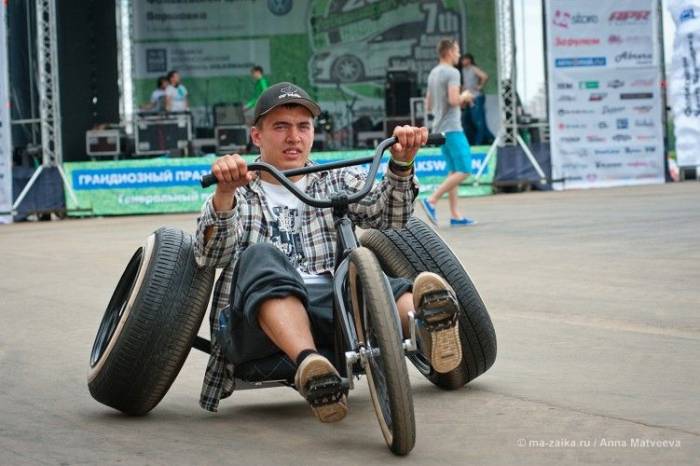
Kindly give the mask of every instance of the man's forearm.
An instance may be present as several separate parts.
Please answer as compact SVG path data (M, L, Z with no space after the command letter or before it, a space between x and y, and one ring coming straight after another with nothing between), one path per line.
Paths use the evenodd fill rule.
M216 191L212 199L214 209L216 213L222 212L229 211L233 209L235 205L235 197L233 193L220 192Z
M215 213L226 212L232 210L235 206L236 201L235 196L231 193L221 193L217 191L212 198L212 203ZM204 236L205 244L207 244L213 233L213 227L209 227L204 230Z

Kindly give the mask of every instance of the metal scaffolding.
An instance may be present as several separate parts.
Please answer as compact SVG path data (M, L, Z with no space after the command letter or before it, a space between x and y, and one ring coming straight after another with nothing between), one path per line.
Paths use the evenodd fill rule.
M43 156L44 164L53 165L62 163L61 119L60 110L60 95L58 75L58 61L55 5L54 0L38 0L37 5L37 51L39 70L39 84L41 127Z
M495 154L498 147L519 145L538 174L542 184L547 182L545 174L529 148L518 132L518 108L516 88L516 56L513 0L496 0L497 61L500 125L498 133L473 181L474 185L478 183L484 171Z
M62 168L63 156L62 149L58 52L55 0L36 0L38 82L40 102L42 157L42 164L34 173L12 206L12 210L16 212L18 208L44 169L56 167L63 181L66 190L77 207L79 204Z

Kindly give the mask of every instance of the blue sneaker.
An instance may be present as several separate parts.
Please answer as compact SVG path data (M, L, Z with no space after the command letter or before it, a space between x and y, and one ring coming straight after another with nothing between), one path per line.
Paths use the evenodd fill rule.
M463 217L459 219L451 218L450 222L450 226L452 227L456 227L469 226L477 224L477 222L478 221Z
M421 200L421 204L428 218L433 224L437 226L437 219L436 210L434 206L429 202L427 198L425 198Z

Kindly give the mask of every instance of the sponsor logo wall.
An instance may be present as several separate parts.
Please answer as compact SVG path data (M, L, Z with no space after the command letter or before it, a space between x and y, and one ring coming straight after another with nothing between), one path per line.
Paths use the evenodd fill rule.
M700 166L700 0L669 0L668 7L676 26L673 52L669 77L670 102L673 112L675 136L675 146L678 165L682 167L695 167Z
M637 0L572 2L567 0L547 0L547 21L550 118L553 178L563 180L553 184L556 189L587 188L664 182L663 163L664 156L659 57L656 4L653 0Z

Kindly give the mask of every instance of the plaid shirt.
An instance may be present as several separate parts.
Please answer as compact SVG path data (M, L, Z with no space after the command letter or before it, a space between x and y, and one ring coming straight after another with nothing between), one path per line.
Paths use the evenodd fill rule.
M234 365L225 360L221 346L217 343L215 335L219 328L219 314L229 303L234 266L240 254L248 245L270 241L272 230L270 226L271 218L260 182L257 178L235 192L236 206L230 211L215 213L211 198L205 203L198 219L195 246L195 258L200 267L224 268L215 286L210 320L212 351L206 370L200 398L200 407L216 412L220 399L230 396L234 389ZM381 182L375 184L367 196L358 203L349 206L349 216L356 226L363 228L387 229L404 227L413 211L413 202L418 192L418 183L414 176L401 177L388 170ZM331 209L320 209L301 204L301 228L302 246L305 258L300 268L307 273L316 274L335 271L336 233ZM306 193L314 198L328 199L333 192L344 191L352 193L361 190L368 175L357 167L308 174ZM205 229L212 227L210 240L205 243L204 237Z

